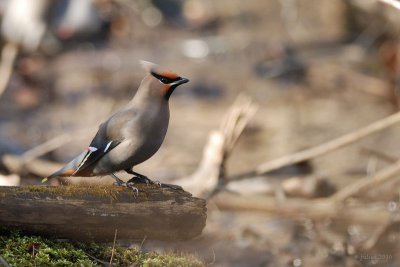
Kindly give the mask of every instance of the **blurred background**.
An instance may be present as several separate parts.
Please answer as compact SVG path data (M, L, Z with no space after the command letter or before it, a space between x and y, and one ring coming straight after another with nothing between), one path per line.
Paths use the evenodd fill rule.
M328 141L397 112L399 108L400 46L399 39L400 11L377 0L275 0L271 1L207 0L57 0L1 0L0 4L2 43L0 78L0 184L5 185L39 184L41 179L78 154L86 147L97 130L97 126L132 97L145 73L138 60L152 61L189 78L191 82L177 89L170 100L171 120L167 137L160 151L150 160L135 169L157 180L166 181L190 175L197 169L210 131L219 127L222 118L239 93L245 93L259 105L258 110L241 137L227 163L227 176L250 171L263 162ZM377 261L356 258L347 244L367 239L373 228L356 225L341 225L332 242L323 242L316 233L312 220L295 221L268 214L221 211L210 205L207 226L202 237L194 241L172 245L153 242L145 243L143 249L174 250L193 253L207 263L222 266L398 266L398 235L371 255L383 256ZM316 177L330 188L327 194L385 166L400 156L398 139L400 127L391 127L347 147L270 175L275 185L294 177ZM390 185L392 191L373 195L374 200L390 205L398 214L399 186ZM294 194L308 198L321 196L319 192ZM44 165L24 166L39 157ZM267 194L275 195L273 187Z

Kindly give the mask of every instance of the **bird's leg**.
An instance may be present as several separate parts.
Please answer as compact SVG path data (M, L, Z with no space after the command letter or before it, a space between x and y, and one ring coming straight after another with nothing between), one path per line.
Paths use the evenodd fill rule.
M115 179L115 183L114 184L119 186L123 186L125 182L123 181L119 178L113 173L111 173L110 176Z
M124 170L128 173L133 175L135 176L128 181L128 182L132 182L137 181L141 183L151 184L155 184L165 188L166 187L178 190L182 190L182 187L175 185L162 183L158 181L154 181L143 175L134 171L131 169L126 169L128 170Z
M130 180L127 182L122 181L121 179L117 177L114 173L111 173L110 176L114 178L116 182L113 184L120 186L126 186L126 187L131 189L137 193L138 194L139 189L135 187L133 182L130 181Z
M135 176L128 181L129 182L133 182L135 181L141 183L152 184L156 184L161 186L161 183L157 181L156 182L150 179L146 176L136 172L131 169L126 169L128 170L124 170L128 173L133 175Z

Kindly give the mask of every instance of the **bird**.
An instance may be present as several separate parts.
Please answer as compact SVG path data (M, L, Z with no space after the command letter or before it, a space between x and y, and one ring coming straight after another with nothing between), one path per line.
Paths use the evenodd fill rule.
M156 183L143 175L132 170L135 166L147 160L157 152L162 144L166 135L168 127L170 114L169 109L169 100L172 94L177 87L188 82L190 79L184 78L169 70L165 70L158 65L147 61L140 61L147 73L141 82L139 87L133 98L121 109L112 115L100 125L96 134L88 147L80 154L60 169L42 180L43 183L52 178L76 176L85 177L111 175L115 180L115 184L130 187L137 190L134 186L135 183ZM114 174L120 171L124 171L134 176L127 182L123 181Z

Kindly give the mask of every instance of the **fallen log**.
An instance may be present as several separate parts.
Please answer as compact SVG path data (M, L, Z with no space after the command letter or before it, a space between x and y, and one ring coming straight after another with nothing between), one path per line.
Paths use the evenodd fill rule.
M155 185L146 185L138 184L139 193L130 189L117 186L35 186L13 187L0 187L0 226L36 234L80 241L113 241L116 229L118 233L118 239L141 240L145 239L160 240L186 240L200 235L205 225L206 217L206 205L205 200L192 197L189 193L179 189L168 188Z

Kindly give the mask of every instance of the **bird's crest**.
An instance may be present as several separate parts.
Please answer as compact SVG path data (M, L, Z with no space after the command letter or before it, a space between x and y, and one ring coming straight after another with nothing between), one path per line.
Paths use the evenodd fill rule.
M142 65L143 69L149 72L151 72L159 68L160 67L156 64L148 61L143 60L140 60L140 64Z
M149 72L156 78L160 80L163 78L172 82L177 80L181 77L175 73L171 71L167 70L161 70L159 65L153 63L148 61L141 60L140 62L142 66L145 70Z

